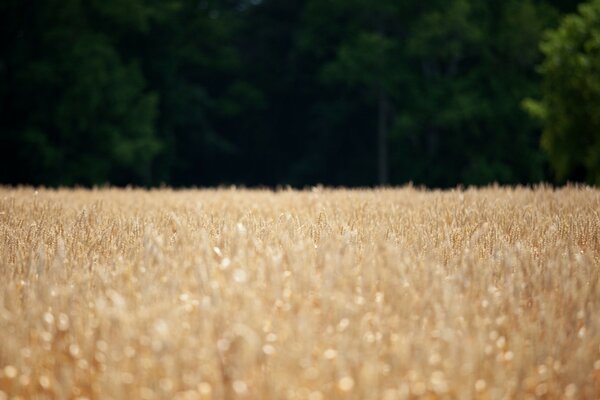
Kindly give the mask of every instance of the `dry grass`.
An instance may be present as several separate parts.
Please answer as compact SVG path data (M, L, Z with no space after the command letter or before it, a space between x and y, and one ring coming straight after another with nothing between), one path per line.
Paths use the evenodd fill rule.
M480 190L428 192L408 188L395 190L277 192L236 190L179 191L104 190L45 190L0 188L0 398L195 399L365 399L444 398L477 399L571 398L592 399L600 397L600 190L571 187L556 191L541 186L535 190L491 188Z

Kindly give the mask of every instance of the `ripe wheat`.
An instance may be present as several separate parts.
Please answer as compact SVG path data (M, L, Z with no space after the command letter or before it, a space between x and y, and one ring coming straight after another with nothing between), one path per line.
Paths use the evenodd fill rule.
M0 398L105 399L408 399L596 398L600 397L600 191L583 187L568 187L558 190L543 186L535 188L425 191L415 189L278 191L230 190L41 190L0 187Z

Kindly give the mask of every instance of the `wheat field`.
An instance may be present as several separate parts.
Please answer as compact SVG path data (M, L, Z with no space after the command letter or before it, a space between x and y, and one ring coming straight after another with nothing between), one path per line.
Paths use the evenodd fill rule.
M412 188L365 190L219 190L64 189L0 188L0 399L418 399L600 399L600 191L585 187L539 188L490 188L441 191L429 191Z

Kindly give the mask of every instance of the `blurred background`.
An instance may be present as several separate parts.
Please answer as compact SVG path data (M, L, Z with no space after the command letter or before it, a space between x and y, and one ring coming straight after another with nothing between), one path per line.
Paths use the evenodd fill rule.
M579 5L573 0L49 0L1 0L0 5L0 183L47 185L140 185L144 186L287 185L298 187L315 184L357 186L416 184L437 187L470 185L576 181L600 184L600 0Z

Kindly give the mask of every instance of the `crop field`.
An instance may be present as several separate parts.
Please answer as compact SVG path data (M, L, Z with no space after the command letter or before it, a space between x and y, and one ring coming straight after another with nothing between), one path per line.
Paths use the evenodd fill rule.
M365 190L249 190L243 189L185 190L0 188L0 399L384 399L600 399L600 190L573 186L557 189L541 186L534 188L489 188L442 191L429 191L412 188Z

